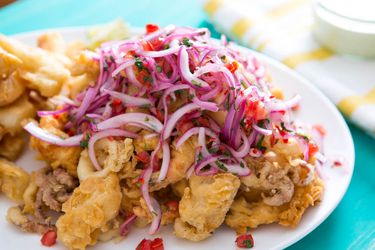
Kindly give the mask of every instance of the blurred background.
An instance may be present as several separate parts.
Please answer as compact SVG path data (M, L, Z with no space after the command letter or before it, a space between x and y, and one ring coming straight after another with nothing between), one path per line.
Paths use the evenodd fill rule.
M169 24L184 25L209 28L213 36L219 39L221 31L232 39L281 61L307 78L317 86L335 103L345 116L354 140L356 153L355 171L351 184L343 200L325 222L310 234L288 249L375 249L375 218L373 214L375 182L375 64L373 59L358 55L342 56L343 52L336 53L324 39L331 41L335 40L327 26L314 31L316 22L313 16L313 0L236 0L232 1L218 0L191 1L111 0L104 1L74 0L56 0L52 1L32 0L13 1L9 0L0 0L0 33L8 35L34 30L73 26L84 26L110 22L120 17L133 26L143 26L148 23L156 23L161 26ZM347 18L356 23L361 22L369 23L370 31L374 33L375 11L363 15L367 20L359 20L362 15ZM375 3L373 0L342 1L340 5L357 3L352 6ZM361 40L357 40L353 48L364 47L370 54L371 48L358 45L362 42L371 41L371 36ZM346 18L343 14L328 9L330 15ZM365 5L364 11L371 7ZM337 30L341 27L333 27Z

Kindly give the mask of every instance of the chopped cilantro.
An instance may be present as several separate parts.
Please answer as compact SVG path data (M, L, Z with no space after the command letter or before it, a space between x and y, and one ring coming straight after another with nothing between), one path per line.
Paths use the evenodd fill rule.
M228 171L228 170L222 162L218 161L216 161L217 166L224 171Z
M148 82L152 83L153 81L152 77L146 75L143 77L143 81L145 82L149 81Z
M201 161L203 158L203 156L201 152L199 152L198 155L197 159L199 160L197 161Z
M158 65L156 67L157 72L160 73L162 72L162 68Z
M227 59L226 58L226 55L222 55L220 58L223 60Z
M208 152L212 154L213 154L218 152L218 148L217 147L213 147L209 149L208 148Z
M192 80L191 83L196 86L201 87L202 86L201 83L197 82L196 80Z
M164 48L164 50L171 48L170 47L170 45L169 44L165 44L163 48Z
M246 248L252 248L253 246L253 245L251 241L252 240L247 239L243 241L243 244L246 245Z
M192 46L193 44L190 42L189 38L183 38L182 43L184 45L188 47Z
M288 132L292 133L293 131L286 128L284 122L281 122L280 124L283 130L287 131Z
M246 83L242 80L241 81L241 85L244 86L242 87L246 89L247 87Z
M109 57L111 61L111 62L115 62L115 60L113 56L111 54L110 57Z
M88 142L90 138L90 136L87 132L86 135L86 139L85 139L81 141L80 142L80 147L83 148L87 148L88 146Z
M256 148L262 151L266 150L266 147L263 146L262 143L264 139L264 135L261 135L261 136L256 145Z
M141 59L142 58L136 57L135 60L135 64L137 67L140 72L143 68L143 63Z

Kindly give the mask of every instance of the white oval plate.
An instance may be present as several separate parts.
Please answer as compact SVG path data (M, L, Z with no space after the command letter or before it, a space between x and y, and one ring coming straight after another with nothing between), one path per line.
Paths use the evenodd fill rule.
M326 188L322 202L315 207L309 208L296 228L292 229L276 225L270 225L262 226L252 231L255 242L255 249L281 249L291 245L305 236L322 223L335 208L341 200L347 189L351 179L354 167L354 146L349 130L343 118L334 105L315 87L293 71L280 63L263 55L258 54L259 59L269 68L275 84L283 89L287 97L297 93L303 97L300 110L297 116L299 120L313 124L322 124L328 131L325 143L325 150L328 155L341 155L345 157L345 168L325 169L326 181ZM237 249L234 243L236 236L234 231L223 225L220 229L216 230L213 236L208 239L198 243L176 238L173 234L171 227L163 227L159 236L163 238L166 250L182 250L211 249L222 250ZM18 249L26 249L31 250L43 248L40 243L40 236L21 232L14 226L8 223L5 218L7 209L13 204L2 195L0 205L0 248L4 247L9 250ZM153 238L148 235L146 230L138 229L133 229L126 239L117 244L112 242L101 243L90 249L129 250L135 249L138 243L144 238ZM28 149L17 163L29 172L45 164L34 160L35 154ZM69 41L80 39L85 39L85 28L67 28L58 30ZM28 44L35 45L36 37L46 31L37 31L15 35L16 38ZM64 249L61 242L51 249ZM244 51L249 50L242 47Z

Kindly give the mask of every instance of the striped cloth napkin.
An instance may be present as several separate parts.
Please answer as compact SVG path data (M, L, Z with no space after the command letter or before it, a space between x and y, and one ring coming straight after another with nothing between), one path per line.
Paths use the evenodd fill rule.
M273 57L299 72L321 89L342 112L349 119L375 137L375 60L364 60L338 55L319 45L314 39L311 32L313 25L312 0L204 0L204 9L217 29L241 44Z

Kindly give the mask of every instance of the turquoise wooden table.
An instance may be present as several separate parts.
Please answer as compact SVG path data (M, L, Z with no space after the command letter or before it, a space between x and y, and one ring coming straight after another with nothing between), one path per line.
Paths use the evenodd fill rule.
M117 17L122 17L133 25L142 26L148 23L157 23L162 26L172 23L179 25L185 25L210 28L214 36L218 36L204 14L198 1L171 1L161 0L157 1L147 0L137 0L121 1L111 0L103 1L81 0L55 0L51 1L23 0L10 5L0 10L0 33L11 34L33 30L58 27L89 25L111 21ZM306 237L288 249L375 249L375 140L354 126L349 125L354 140L356 153L355 170L351 184L343 200L332 214L316 229Z

